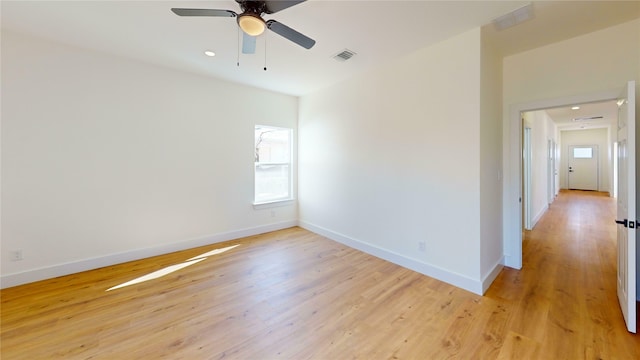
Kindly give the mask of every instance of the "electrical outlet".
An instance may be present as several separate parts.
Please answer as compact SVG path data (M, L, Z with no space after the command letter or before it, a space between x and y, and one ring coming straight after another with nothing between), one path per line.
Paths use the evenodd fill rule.
M419 251L424 252L426 251L426 245L425 241L419 241L418 243L418 247Z
M14 250L10 252L10 260L13 261L19 261L23 260L23 253L21 249L17 249L19 250Z

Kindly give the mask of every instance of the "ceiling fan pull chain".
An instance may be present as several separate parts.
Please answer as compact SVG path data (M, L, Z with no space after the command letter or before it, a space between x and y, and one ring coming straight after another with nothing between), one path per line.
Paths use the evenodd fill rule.
M264 37L264 50L265 48L264 55L264 71L267 71L267 35L265 32Z
M238 26L238 30L237 47L237 67L239 67L240 63L239 64L240 56L240 49L241 33L240 29Z

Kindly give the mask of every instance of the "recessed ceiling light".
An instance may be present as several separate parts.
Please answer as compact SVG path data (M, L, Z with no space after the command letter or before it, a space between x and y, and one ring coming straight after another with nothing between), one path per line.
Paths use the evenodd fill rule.
M212 50L208 50L204 52L204 54L210 57L214 57L216 55L215 52L211 51Z
M570 109L574 110L578 110L581 108L578 106L574 106Z

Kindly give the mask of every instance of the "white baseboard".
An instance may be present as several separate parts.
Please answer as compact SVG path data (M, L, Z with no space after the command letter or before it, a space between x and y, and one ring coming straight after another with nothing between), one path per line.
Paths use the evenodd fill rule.
M479 295L482 295L485 290L501 269L501 265L490 272L485 281L480 281L472 279L462 275L451 272L436 266L421 262L393 252L349 237L332 231L305 221L300 220L298 226L310 231L316 233L343 244L382 259L439 280ZM494 276L490 281L491 276Z
M480 295L484 293L500 272L503 266L501 262L497 263L481 282L440 268L349 237L305 221L291 220L257 227L232 231L175 243L92 258L11 274L0 276L0 289L85 271L164 254L241 238L297 226L301 227L335 241L377 257Z
M505 261L504 257L502 257L493 267L491 271L483 277L482 286L482 294L483 294L488 290L490 286L503 269Z
M180 242L135 250L98 257L80 260L37 269L30 270L18 273L8 274L0 276L0 288L6 288L37 281L71 274L126 262L193 248L260 234L292 227L297 226L297 220L292 220L245 229L226 232Z
M545 214L549 207L550 206L546 205L541 210L532 220L532 224L531 228L533 229L537 223L542 217Z

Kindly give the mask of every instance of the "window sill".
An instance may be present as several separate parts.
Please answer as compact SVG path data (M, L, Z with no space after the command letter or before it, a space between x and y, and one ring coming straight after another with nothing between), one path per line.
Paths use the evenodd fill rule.
M277 200L265 202L257 203L253 203L253 206L254 210L264 209L269 208L284 206L292 205L295 203L295 199L284 199L282 200Z

